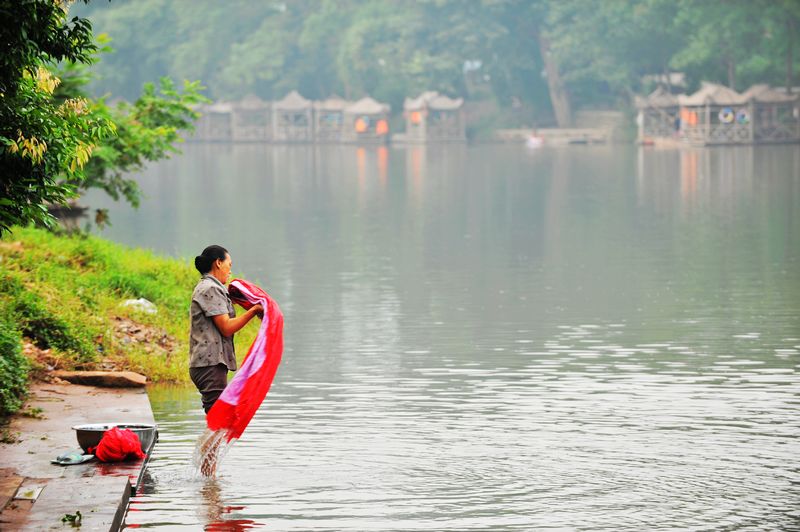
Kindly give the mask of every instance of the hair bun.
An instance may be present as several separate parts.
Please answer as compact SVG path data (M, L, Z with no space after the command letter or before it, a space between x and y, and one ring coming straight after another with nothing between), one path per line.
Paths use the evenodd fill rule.
M212 262L213 262L211 258L201 255L195 257L194 265L196 269L202 274L206 274L211 270Z
M195 267L203 275L210 272L215 260L226 260L226 256L228 253L226 249L218 245L210 245L204 249L201 255L195 257Z

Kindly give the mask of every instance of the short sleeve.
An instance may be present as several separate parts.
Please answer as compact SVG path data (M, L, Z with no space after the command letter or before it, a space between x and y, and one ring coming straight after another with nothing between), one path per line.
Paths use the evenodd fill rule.
M207 317L211 317L229 313L228 302L227 295L222 287L215 285L209 285L206 289L201 291L195 296L195 300Z

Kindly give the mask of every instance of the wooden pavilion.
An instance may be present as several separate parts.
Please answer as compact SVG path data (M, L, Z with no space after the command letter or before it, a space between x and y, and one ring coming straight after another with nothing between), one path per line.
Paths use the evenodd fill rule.
M747 100L752 111L751 118L753 133L753 142L758 143L795 143L800 142L800 102L797 95L773 88L765 84L758 84L753 86L741 95Z
M233 105L232 114L232 140L235 142L269 142L272 138L272 115L270 104L253 95L250 95Z
M390 105L380 103L369 97L365 97L345 107L343 111L343 125L341 138L343 142L366 143L387 143L389 138L389 123Z
M196 124L195 129L195 133L191 140L201 141L226 142L232 140L232 120L233 104L226 102L219 102L200 107L199 111L201 115Z
M660 86L647 97L635 97L635 106L638 110L637 122L638 128L638 143L649 143L664 139L677 139L680 132L680 117L678 97Z
M402 139L407 142L462 142L466 140L465 120L463 110L463 98L453 99L434 91L428 91L414 99L406 98L404 102L404 114L406 122L406 132Z
M752 117L753 113L752 106L742 95L727 87L713 83L703 82L701 88L692 95L682 95L678 97L680 109L680 134L684 140L694 145L720 145L751 144L754 140Z
M313 106L314 110L314 122L315 126L314 133L315 140L319 142L340 142L342 137L342 132L344 121L344 110L348 105L347 101L337 96L333 96L323 101L314 102Z
M281 100L272 103L272 141L277 142L313 142L313 109L312 102L304 98L296 91L292 91Z

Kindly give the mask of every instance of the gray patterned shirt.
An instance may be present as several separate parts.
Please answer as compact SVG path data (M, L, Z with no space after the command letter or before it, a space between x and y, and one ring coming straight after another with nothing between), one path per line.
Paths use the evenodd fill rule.
M233 337L224 337L219 331L211 318L218 315L227 314L231 318L235 317L235 310L225 287L221 282L210 274L205 274L198 283L193 291L190 312L191 326L190 330L189 351L190 356L189 367L201 367L212 366L222 363L226 365L230 371L236 371L237 365L234 350Z

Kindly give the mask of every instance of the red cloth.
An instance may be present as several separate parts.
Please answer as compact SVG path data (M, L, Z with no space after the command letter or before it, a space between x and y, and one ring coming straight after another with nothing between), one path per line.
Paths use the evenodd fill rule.
M140 459L145 457L145 453L141 449L141 445L138 435L129 429L121 429L117 427L113 427L105 432L99 443L96 447L89 447L88 452L95 455L97 459L103 462L114 462L123 461L132 457Z
M267 293L257 286L244 280L235 279L230 283L228 291L232 301L247 309L256 304L261 304L265 311L259 331L250 348L241 366L215 403L207 415L207 425L210 430L227 430L227 441L239 438L262 403L271 385L281 359L283 347L283 316L280 309Z

